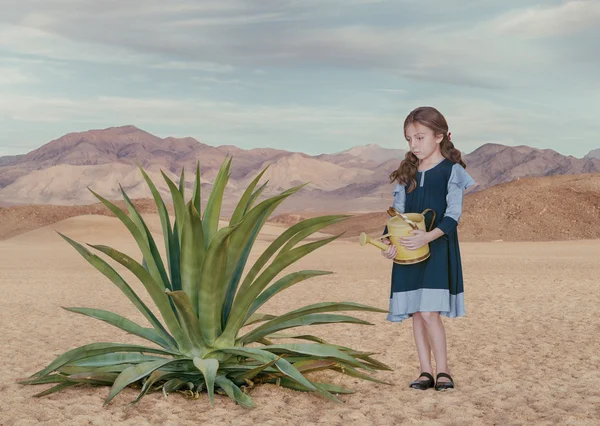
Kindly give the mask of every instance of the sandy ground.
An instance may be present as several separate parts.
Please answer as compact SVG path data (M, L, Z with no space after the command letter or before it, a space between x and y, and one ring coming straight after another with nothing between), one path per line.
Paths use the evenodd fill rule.
M397 384L393 387L360 381L347 376L332 375L334 382L357 391L342 397L346 404L336 404L316 396L266 384L250 391L257 408L249 411L220 396L212 408L205 394L198 400L188 400L175 393L165 400L161 393L148 394L137 407L127 405L137 393L127 389L105 408L102 404L109 387L71 388L43 399L31 398L46 386L23 386L15 383L41 368L66 350L91 342L108 341L135 343L143 342L101 322L62 310L61 306L82 306L109 309L143 324L143 319L120 292L53 232L55 228L81 242L108 244L132 254L138 251L115 218L83 215L0 242L0 318L4 334L0 348L0 425L77 425L290 424L367 425L371 424L484 425L591 425L600 423L600 328L598 317L600 262L600 241L536 243L464 243L462 247L466 291L467 317L444 320L448 334L450 367L458 388L450 392L416 391L406 386L419 374L410 321L395 325L385 321L385 314L359 313L353 315L373 322L375 326L339 325L310 327L311 332L332 342L381 353L376 357L394 368L393 372L379 372L377 377ZM354 301L387 308L391 264L373 248L360 247L357 242L339 241L326 246L301 261L294 269L326 269L336 273L298 284L271 301L264 311L279 314L316 301ZM273 226L265 232L254 256L282 229ZM158 222L153 217L152 230L158 230ZM142 287L132 280L134 289Z

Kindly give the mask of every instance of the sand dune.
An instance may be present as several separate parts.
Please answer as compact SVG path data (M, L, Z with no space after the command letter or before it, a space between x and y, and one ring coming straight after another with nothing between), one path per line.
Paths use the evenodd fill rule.
M393 372L378 372L377 377L393 382L396 386L378 385L344 376L332 376L336 382L357 392L340 398L346 402L340 406L313 395L267 385L251 390L257 409L245 410L219 395L213 408L204 394L199 400L187 400L175 393L166 400L158 393L149 394L138 406L126 405L137 393L129 388L106 408L102 406L108 387L78 387L41 399L31 398L45 386L27 387L15 383L41 368L67 349L95 341L141 342L101 322L64 311L60 306L82 306L109 309L144 324L143 318L106 278L90 266L53 231L57 229L82 242L109 244L138 257L136 246L115 218L92 216L74 217L0 242L0 284L4 294L0 302L0 316L3 326L2 363L0 367L0 425L34 424L55 425L103 424L143 425L214 424L335 424L366 425L425 424L429 425L554 424L594 425L600 418L600 342L595 338L600 332L596 315L600 289L595 279L600 273L596 252L600 252L600 241L537 243L463 243L467 317L445 321L449 341L450 367L458 388L451 392L415 391L406 386L419 374L410 321L399 325L385 322L385 314L356 313L376 326L331 325L306 328L327 340L379 353L377 358L395 368ZM313 302L349 300L387 308L390 264L373 248L360 247L356 242L337 241L303 259L294 269L326 269L336 273L299 284L268 302L264 311L279 314ZM268 225L251 257L255 259L282 227ZM156 215L147 216L152 231L159 227ZM149 302L134 280L131 285Z

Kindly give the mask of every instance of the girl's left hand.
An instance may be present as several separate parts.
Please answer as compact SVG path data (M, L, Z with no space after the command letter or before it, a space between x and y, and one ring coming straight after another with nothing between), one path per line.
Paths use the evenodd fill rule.
M427 232L423 230L417 229L410 232L411 236L405 237L401 237L399 240L401 245L409 250L416 250L424 246L430 242L429 237Z

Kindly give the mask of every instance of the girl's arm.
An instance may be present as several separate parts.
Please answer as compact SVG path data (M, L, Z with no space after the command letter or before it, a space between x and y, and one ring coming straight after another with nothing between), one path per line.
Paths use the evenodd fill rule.
M410 249L417 249L437 239L445 234L448 235L456 231L462 210L464 190L476 182L471 177L461 165L454 164L448 184L446 202L447 200L447 207L443 217L436 228L428 232L420 230L411 231L412 236L401 238L402 245Z
M436 229L431 231L430 242L445 234L448 235L456 231L462 213L464 190L475 183L472 178L460 164L454 164L448 184L446 202L447 200L447 207L443 218L439 223Z

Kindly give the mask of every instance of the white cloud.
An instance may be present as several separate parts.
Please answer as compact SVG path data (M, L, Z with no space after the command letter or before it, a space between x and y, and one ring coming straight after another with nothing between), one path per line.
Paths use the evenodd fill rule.
M373 20L344 20L345 14L368 7L381 12L397 13L402 7L415 8L413 2L354 0L345 3L344 13L339 12L340 0L314 0L281 2L274 0L257 1L241 0L164 3L157 0L127 0L108 8L102 2L51 0L42 3L23 0L21 15L0 19L12 24L0 26L0 47L10 51L66 60L121 64L133 64L177 70L192 69L216 74L242 68L337 67L364 70L379 69L411 79L488 88L526 85L550 67L559 67L560 47L532 43L527 40L533 35L571 33L599 25L600 1L571 1L556 7L519 8L491 18L467 23L450 19L446 22L419 22L419 15L414 22L404 19L402 24L384 26ZM427 7L435 8L435 2L428 2Z
M228 65L224 65L213 63L208 62L188 61L165 61L167 62L158 63L152 66L154 68L164 69L179 70L194 70L215 73L229 73L234 71L234 67Z
M295 20L299 18L281 13L267 13L249 14L245 13L240 15L234 16L200 17L196 18L183 18L165 23L165 26L183 28L192 27L222 26L227 25L240 25L259 24L273 22L283 22Z
M48 61L57 62L70 61L122 65L126 64L176 70L195 70L212 73L226 73L231 72L235 69L230 65L212 62L192 61L183 61L165 60L161 54L140 52L122 46L118 46L74 40L42 30L21 26L0 24L0 48L14 54L35 56L37 61Z
M34 77L18 68L10 67L6 67L0 66L0 85L5 85L26 84L33 84L39 81Z
M543 37L555 37L580 33L591 29L600 30L600 2L596 0L575 0L566 2L558 6L544 7L540 6L518 10L509 13L499 17L494 21L494 25L502 32L506 34L516 34L532 38Z

